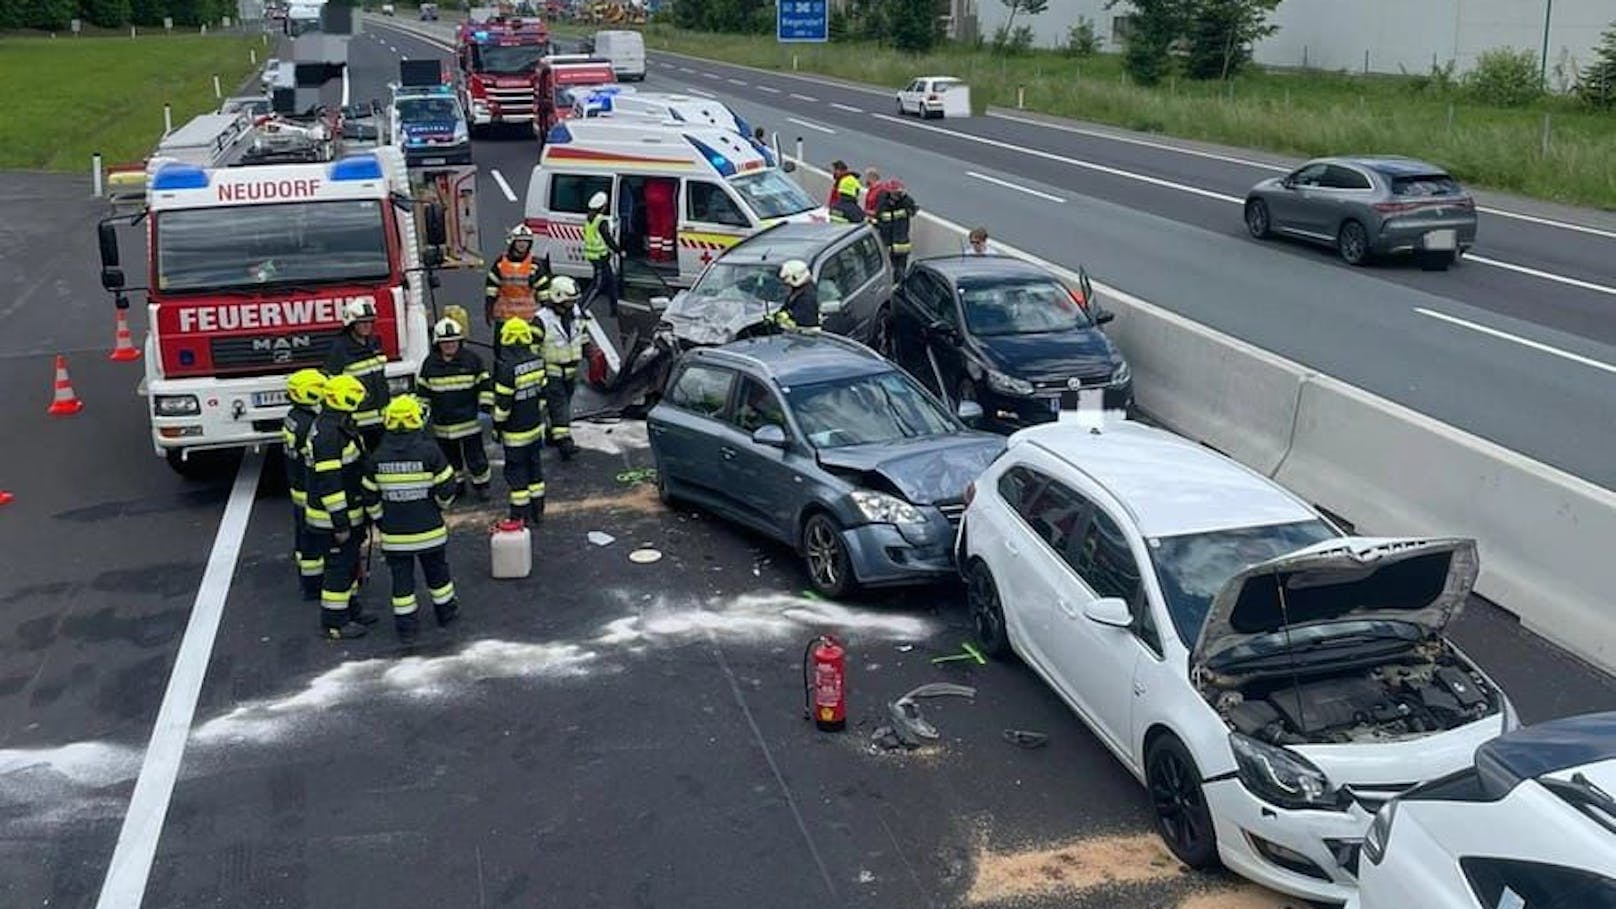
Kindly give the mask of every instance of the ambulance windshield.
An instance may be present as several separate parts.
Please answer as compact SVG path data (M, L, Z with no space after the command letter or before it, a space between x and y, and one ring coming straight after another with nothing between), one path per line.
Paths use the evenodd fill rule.
M346 200L160 211L155 217L157 290L171 292L363 281L386 279L391 273L382 205L378 200Z
M760 220L786 217L814 209L819 204L794 182L775 169L768 169L731 178L729 182L740 194L749 207Z

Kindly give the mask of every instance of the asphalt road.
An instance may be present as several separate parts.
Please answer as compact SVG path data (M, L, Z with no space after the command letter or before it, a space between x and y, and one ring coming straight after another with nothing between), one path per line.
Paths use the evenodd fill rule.
M0 510L0 838L0 906L95 906L174 666L205 671L172 796L137 818L156 839L143 905L320 907L565 906L638 907L867 906L1202 907L1208 892L1241 909L1281 904L1218 876L1184 874L1162 858L1149 829L1145 794L1051 694L1018 664L930 664L968 638L960 591L949 586L834 605L799 595L805 582L793 554L695 513L668 511L630 471L651 465L638 423L580 425L585 452L572 464L548 463L552 513L538 537L535 576L515 583L490 580L485 529L498 507L456 506L451 553L465 618L449 632L429 628L414 651L401 650L385 624L364 640L332 644L317 637L317 609L296 599L284 494L271 483L232 486L233 464L212 481L182 482L150 451L136 365L107 363L113 316L94 279L94 205L85 179L0 174L0 343L0 375L16 393L0 399L0 486L18 497ZM1528 720L1616 706L1616 684L1521 630L1499 611L1475 602L1454 633L1509 692ZM851 644L852 728L838 736L816 732L801 719L801 648L819 631L839 631ZM944 738L918 753L871 753L866 743L888 700L926 681L974 684L977 698L925 703ZM65 351L85 413L57 421L46 418L52 354ZM354 44L355 90L385 83L399 52L372 38ZM517 140L478 142L479 163L515 175L533 147ZM179 656L194 605L221 607L216 638ZM481 227L494 237L516 217L490 176ZM1000 738L1006 727L1048 732L1048 747L1024 752ZM475 299L477 275L449 275L441 298ZM202 581L211 558L231 583L215 605ZM627 552L649 542L665 556L650 566L629 563ZM246 515L236 550L222 514ZM617 538L604 548L586 542L591 529ZM365 594L375 608L386 602L383 586Z
M1426 273L1403 261L1354 270L1323 249L1280 241L1259 243L1246 236L1239 212L1245 189L1288 162L1276 157L1144 137L1062 121L1049 125L1016 113L957 121L897 118L891 92L793 74L769 72L653 52L648 88L690 90L721 99L756 124L778 132L789 153L801 136L809 160L825 167L834 157L902 177L923 208L960 223L988 225L995 237L1066 266L1084 265L1096 279L1611 489L1616 487L1616 410L1616 266L1616 216L1485 195L1483 207L1516 215L1481 214L1480 241L1471 258L1447 273ZM532 163L531 146L495 158L519 197ZM388 29L376 32L400 48L428 49L427 45Z

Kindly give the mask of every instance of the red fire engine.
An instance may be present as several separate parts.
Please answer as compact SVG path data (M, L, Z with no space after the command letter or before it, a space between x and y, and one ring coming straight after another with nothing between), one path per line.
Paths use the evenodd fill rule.
M532 98L534 106L533 129L542 147L551 128L572 115L574 103L571 93L581 88L616 83L616 78L609 60L583 55L552 55L540 61L535 78Z
M457 33L457 60L461 98L473 135L481 135L494 125L532 122L534 118L533 95L536 69L541 59L550 53L551 45L548 29L543 21L496 17L485 21L469 21L462 24Z

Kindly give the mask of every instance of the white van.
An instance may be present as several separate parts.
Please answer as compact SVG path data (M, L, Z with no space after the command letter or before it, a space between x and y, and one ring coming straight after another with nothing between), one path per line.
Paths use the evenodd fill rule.
M580 92L574 95L573 118L604 117L659 122L669 121L728 129L748 138L752 136L751 126L731 109L717 100L675 93L622 91L620 86L600 86L586 93Z
M614 235L625 249L624 281L688 288L713 259L742 239L778 222L828 222L824 203L811 197L778 165L772 153L728 129L680 123L598 119L564 121L554 129L530 178L525 205L525 222L535 234L535 255L549 257L554 273L586 278L593 272L583 253L583 228L589 199L599 191L608 195Z
M644 40L640 32L625 30L598 31L593 38L593 56L606 58L611 61L614 73L619 81L643 81L646 74L646 58Z

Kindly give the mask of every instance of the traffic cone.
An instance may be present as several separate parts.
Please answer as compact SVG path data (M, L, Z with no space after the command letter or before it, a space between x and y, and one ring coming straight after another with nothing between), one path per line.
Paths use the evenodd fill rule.
M76 395L68 375L65 356L58 354L55 361L54 394L53 400L47 412L50 416L64 416L78 414L83 408L84 404Z
M116 322L115 347L109 355L109 359L115 361L131 361L139 359L141 355L140 350L133 344L125 309L116 309Z

